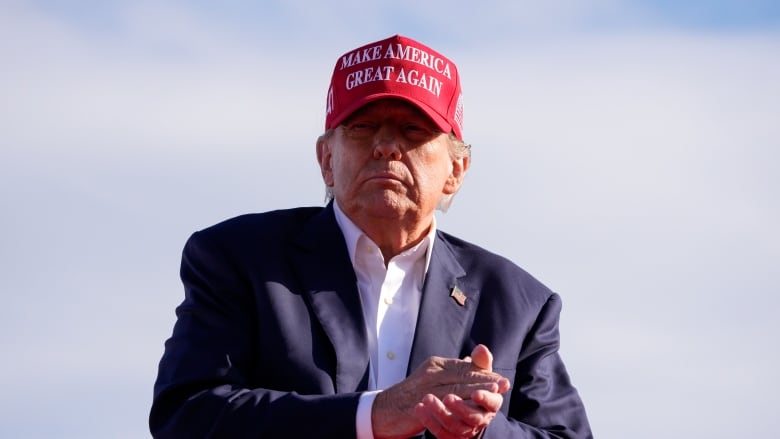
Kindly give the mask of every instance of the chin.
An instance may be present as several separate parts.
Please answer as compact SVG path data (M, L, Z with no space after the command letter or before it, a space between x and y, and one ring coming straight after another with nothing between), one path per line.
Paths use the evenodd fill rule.
M415 209L416 205L412 201L405 197L398 194L397 192L387 190L374 196L363 205L363 209L372 216L399 217L405 214L411 209Z

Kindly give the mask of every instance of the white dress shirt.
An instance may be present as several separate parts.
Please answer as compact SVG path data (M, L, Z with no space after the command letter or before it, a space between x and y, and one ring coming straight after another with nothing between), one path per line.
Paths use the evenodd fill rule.
M423 283L428 266L435 237L436 223L434 218L429 232L421 242L391 259L386 266L380 248L348 218L334 200L334 211L337 222L344 236L357 280L365 321L370 354L369 389L374 390L361 395L356 418L358 439L373 439L371 420L371 407L377 393L405 379L420 305Z

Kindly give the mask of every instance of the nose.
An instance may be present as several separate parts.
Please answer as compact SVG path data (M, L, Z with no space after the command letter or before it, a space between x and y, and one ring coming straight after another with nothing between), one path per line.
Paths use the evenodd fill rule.
M402 153L402 136L398 129L387 124L383 124L377 132L374 141L374 146L373 157L377 159L400 160Z

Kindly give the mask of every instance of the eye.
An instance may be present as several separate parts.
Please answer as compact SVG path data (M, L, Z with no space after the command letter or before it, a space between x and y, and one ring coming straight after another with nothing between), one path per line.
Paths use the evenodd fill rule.
M355 138L360 138L367 137L373 134L376 130L378 125L374 122L367 120L353 120L346 123L342 125L346 134L350 137Z
M420 141L426 141L433 137L437 134L436 130L424 124L409 122L411 123L404 124L402 128L403 128L404 135L413 140Z
M349 128L353 130L361 130L370 129L372 126L372 124L365 122L357 122L350 125Z

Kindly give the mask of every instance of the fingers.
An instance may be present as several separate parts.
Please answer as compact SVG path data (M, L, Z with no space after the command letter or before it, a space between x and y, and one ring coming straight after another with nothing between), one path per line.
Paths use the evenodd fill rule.
M463 360L436 357L432 357L417 369L409 376L419 381L416 389L423 390L422 394L433 393L442 396L447 393L455 393L466 399L469 394L463 395L463 391L473 391L477 388L465 389L461 386L479 384L484 386L478 388L490 389L489 383L495 383L502 387L501 381L507 379L470 361L468 356ZM483 347L484 351L475 350L479 364L491 366L492 361L488 350ZM441 387L439 389L433 388L437 386Z
M463 399L470 399L476 392L499 393L502 387L501 381L497 382L481 382L456 384L434 388L432 394L436 395L438 398L442 398L447 395L451 394Z
M473 364L479 368L490 371L492 371L492 366L493 358L492 354L488 348L484 344L479 344L473 349L470 357Z
M500 375L492 373L488 375L472 375L462 376L456 381L450 381L442 382L437 385L428 387L426 393L431 393L442 399L446 394L452 394L464 399L470 399L474 392L481 391L496 393L504 393L510 389L510 383L508 379Z
M372 419L375 431L399 437L419 431L421 424L432 431L448 432L436 437L472 437L475 429L479 430L489 423L501 407L503 400L501 394L509 391L510 383L508 379L492 371L493 356L485 345L479 345L471 351L471 356L461 360L452 358L432 357L418 367L405 379L378 394L372 405Z
M489 349L484 344L478 344L472 351L471 355L466 357L464 360L483 370L492 372L493 364L493 356ZM504 393L510 389L510 382L505 377L497 381L498 387L497 393Z
M483 391L484 390L477 390L471 396L471 401L477 406L488 412L495 413L499 411L503 403L503 397L500 393Z
M421 424L439 439L460 438L471 438L475 436L491 422L502 405L503 399L501 395L483 391L474 393L472 400L465 400L453 395L447 395L441 400L430 394L423 398L422 402L415 407L415 414Z
M492 371L493 363L493 355L485 345L479 344L472 350L471 355L466 357L462 360L433 357L432 359L444 374L442 374L440 384L448 384L448 386L428 392L436 395L440 398L449 393L455 394L464 399L469 399L472 391L483 389L493 392L504 393L510 389L510 383L508 379ZM496 386L489 385L494 382Z
M415 414L419 422L438 439L466 439L474 437L486 424L480 415L474 409L467 407L462 399L454 395L448 395L445 399L446 403L430 394L424 397L421 403L417 404L415 408Z

